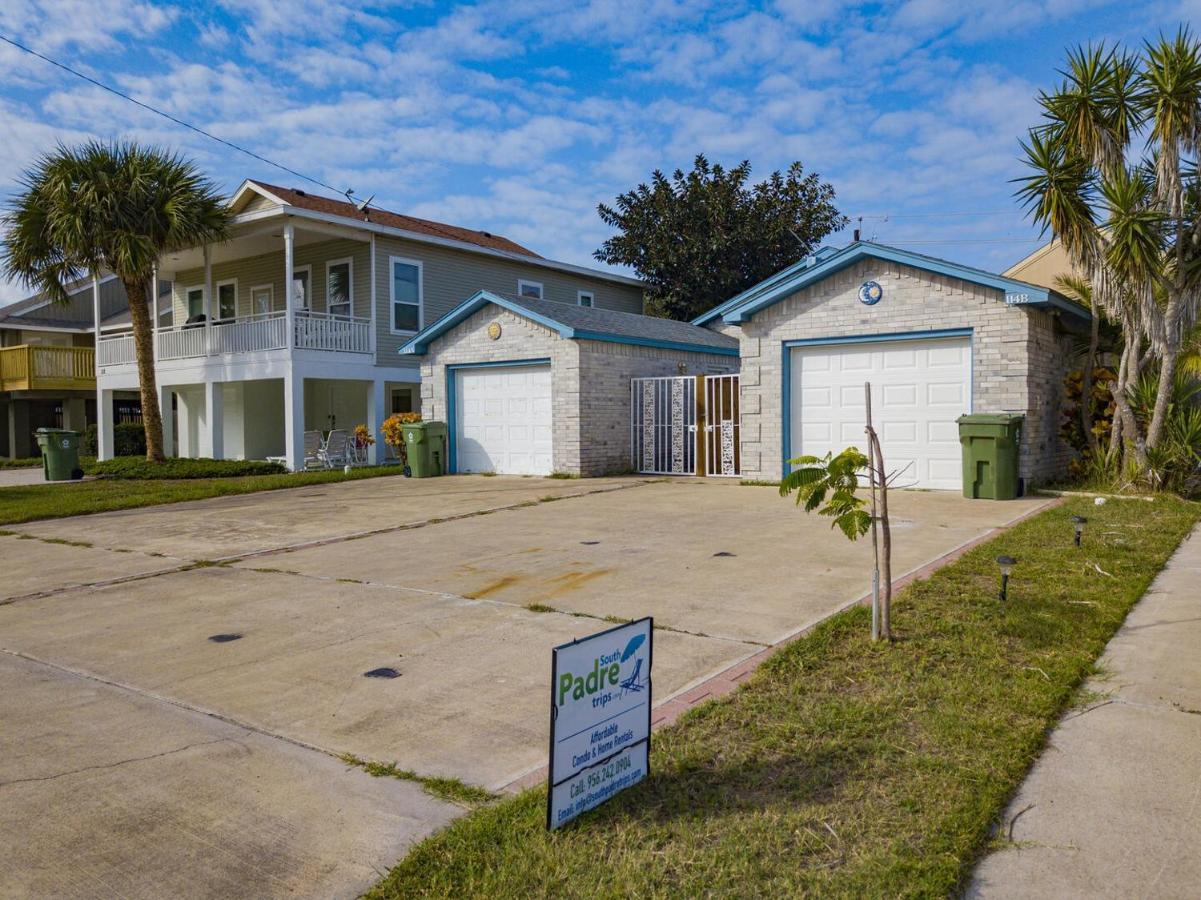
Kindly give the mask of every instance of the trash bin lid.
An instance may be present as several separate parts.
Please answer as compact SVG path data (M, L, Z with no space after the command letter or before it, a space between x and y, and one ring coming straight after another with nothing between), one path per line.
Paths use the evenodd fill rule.
M1024 420L1024 414L1013 414L1007 413L993 414L980 413L976 414L967 414L960 417L956 420L958 424L995 425L1007 425Z
M75 434L78 432L68 429L49 427L39 427L35 432L35 434Z

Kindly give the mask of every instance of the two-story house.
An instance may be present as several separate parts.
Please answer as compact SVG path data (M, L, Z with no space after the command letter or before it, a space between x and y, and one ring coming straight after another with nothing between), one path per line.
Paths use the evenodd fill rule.
M234 215L231 236L222 243L179 251L159 261L160 278L172 281L170 325L159 323L155 337L156 369L168 454L222 458L284 457L293 470L304 466L304 431L368 427L378 440L371 453L381 454L380 425L389 414L420 409L420 361L397 354L404 343L481 289L574 305L641 313L643 284L632 278L551 260L499 235L438 223L257 181L245 181L230 200ZM102 399L138 387L132 335L102 332L97 345L98 390ZM112 454L110 403L100 403L101 457Z
M0 456L19 458L38 455L33 433L40 427L62 427L79 430L96 421L96 379L94 361L95 320L98 314L102 330L128 328L129 312L125 290L120 281L111 275L100 278L98 292L90 277L70 285L68 303L56 303L39 294L0 308ZM136 392L116 392L110 397L111 415L115 421L140 422L140 402ZM159 283L160 292L168 292L171 285Z

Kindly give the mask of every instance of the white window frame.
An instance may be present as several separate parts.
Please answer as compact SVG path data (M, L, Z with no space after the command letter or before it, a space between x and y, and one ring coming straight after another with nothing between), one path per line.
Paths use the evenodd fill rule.
M388 267L389 287L389 328L392 334L401 335L411 335L420 332L424 327L424 281L423 264L420 260L390 255ZM417 288L418 326L416 331L400 330L395 328L395 321L394 308L398 301L395 296L394 265L398 263L414 266L417 270ZM407 302L403 305L413 305Z
M268 315L277 311L274 305L274 283L265 283L258 285L252 286L249 292L250 308L252 317L257 317L261 315ZM255 306L255 297L256 293L262 291L267 291L269 298L267 313L260 313Z
M526 279L518 279L517 286L517 293L518 297L527 297L523 290L527 287L536 287L538 291L537 299L541 300L545 298L544 288L542 283Z
M312 310L313 302L313 293L314 289L311 263L306 265L293 267L293 279L302 272L307 274L307 290L305 298L305 305L301 307L296 307L298 311L308 312ZM292 301L291 285L286 288L286 296L285 311L286 309L286 304Z
M595 308L596 299L595 296L595 292L590 290L577 290L577 305L588 308ZM583 301L586 296L589 302L586 305Z
M183 288L182 296L182 304L184 308L184 323L193 316L207 313L205 298L205 292L204 285L193 285ZM190 294L198 290L201 296L199 313L192 313L190 309L189 302Z
M348 266L348 293L347 304L349 308L346 314L348 318L354 318L354 262L353 257L347 257L326 261L325 312L328 316L339 315L332 312L331 308L330 283L330 272L333 267L343 264Z
M216 305L214 322L225 322L237 320L238 298L238 280L234 278L232 279L227 279L217 282L214 287L215 293L215 305ZM221 313L220 304L221 288L232 284L234 293L233 315L228 319L222 317Z

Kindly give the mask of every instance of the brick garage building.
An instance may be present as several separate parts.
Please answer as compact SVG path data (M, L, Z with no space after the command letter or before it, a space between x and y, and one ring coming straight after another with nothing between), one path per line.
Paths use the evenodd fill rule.
M448 422L450 472L491 471L516 474L564 474L592 476L630 470L631 379L635 377L716 374L738 371L739 340L709 329L666 319L481 291L404 345L400 353L421 355L421 407L423 418Z
M864 446L864 382L873 383L873 412L888 468L906 467L900 482L918 487L960 489L962 478L956 418L963 413L1023 413L1020 473L1027 483L1045 481L1061 473L1071 454L1059 438L1063 376L1067 368L1069 335L1088 331L1089 312L1050 290L972 268L877 244L858 242L840 250L826 248L708 312L693 322L740 340L742 475L749 478L779 479L787 460L803 454L821 455L853 445Z

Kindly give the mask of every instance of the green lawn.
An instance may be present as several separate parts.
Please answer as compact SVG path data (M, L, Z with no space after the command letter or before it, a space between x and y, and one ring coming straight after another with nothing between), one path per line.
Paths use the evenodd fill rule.
M0 526L43 519L95 513L215 497L401 474L401 466L355 468L348 476L340 470L311 471L302 473L185 480L144 480L104 479L71 483L5 487L0 488Z
M870 644L868 610L844 612L774 655L738 692L694 710L655 736L650 779L556 834L544 832L544 788L475 811L417 846L369 895L376 898L445 897L789 896L946 896L960 889L1008 800L1112 634L1201 513L1199 505L1160 498L1153 503L1075 500L1036 516L902 592L893 609L898 641L890 647ZM1007 606L997 602L997 554L1019 557ZM1074 549L1068 516L1076 512L1089 518L1084 548Z

